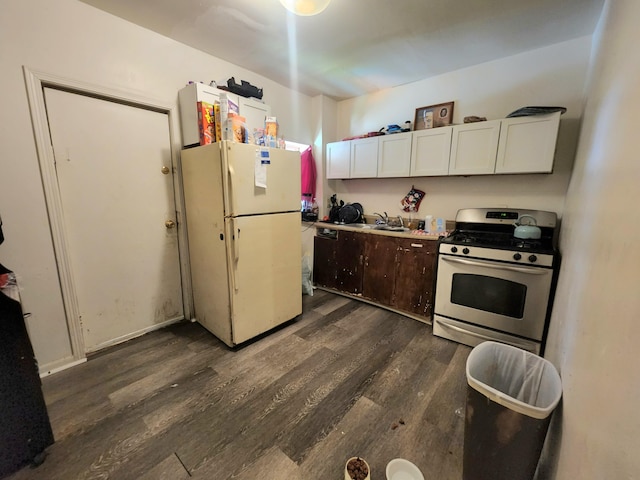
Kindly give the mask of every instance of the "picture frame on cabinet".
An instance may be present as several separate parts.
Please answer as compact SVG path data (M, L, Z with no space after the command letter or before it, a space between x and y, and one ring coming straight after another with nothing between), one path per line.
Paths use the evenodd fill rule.
M416 109L414 123L414 130L420 130L451 125L453 116L454 101L445 103L422 107Z

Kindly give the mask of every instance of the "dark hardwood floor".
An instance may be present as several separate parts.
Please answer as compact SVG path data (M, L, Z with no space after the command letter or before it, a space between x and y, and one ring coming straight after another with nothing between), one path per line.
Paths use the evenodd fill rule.
M27 467L8 478L12 480L129 479L156 480L160 479L321 480L343 479L344 462L351 456L363 456L372 468L371 480L385 480L385 466L392 458L403 457L415 463L427 479L457 480L461 479L464 420L455 410L464 407L466 391L465 364L470 348L433 336L431 327L400 315L317 289L313 297L304 297L304 315L272 333L233 351L197 324L181 323L101 352L84 364L43 379L43 388L56 440L41 467Z

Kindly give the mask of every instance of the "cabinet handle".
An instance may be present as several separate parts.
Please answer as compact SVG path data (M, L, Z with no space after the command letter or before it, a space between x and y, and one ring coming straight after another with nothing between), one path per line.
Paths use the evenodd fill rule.
M360 265L363 265L363 255L360 255Z
M411 247L423 248L422 247L424 246L421 244L411 243Z

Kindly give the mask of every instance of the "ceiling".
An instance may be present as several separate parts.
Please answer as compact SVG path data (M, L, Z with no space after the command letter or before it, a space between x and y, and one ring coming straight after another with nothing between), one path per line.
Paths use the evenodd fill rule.
M297 17L287 12L277 0L80 0L85 3L256 73L310 96L323 94L338 100L370 93L593 33L605 0L333 0L325 11L314 17Z

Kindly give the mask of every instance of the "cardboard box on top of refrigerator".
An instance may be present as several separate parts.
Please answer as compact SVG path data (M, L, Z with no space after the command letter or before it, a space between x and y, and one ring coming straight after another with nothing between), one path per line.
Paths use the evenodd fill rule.
M277 146L278 125L276 117L265 117L265 145L269 147L276 148Z
M215 130L215 142L219 142L222 141L221 117L220 114L220 103L216 102L213 107L214 108Z
M276 137L277 137L278 131L278 125L276 117L266 117L265 120L265 135Z
M246 119L242 116L230 113L228 120L231 124L232 137L232 141L239 143L247 143Z
M221 136L220 140L233 140L233 134L228 119L232 115L239 115L239 106L229 98L226 92L220 92L220 120Z
M215 127L214 106L206 102L197 102L198 125L200 136L200 145L205 145L213 143L216 141Z

